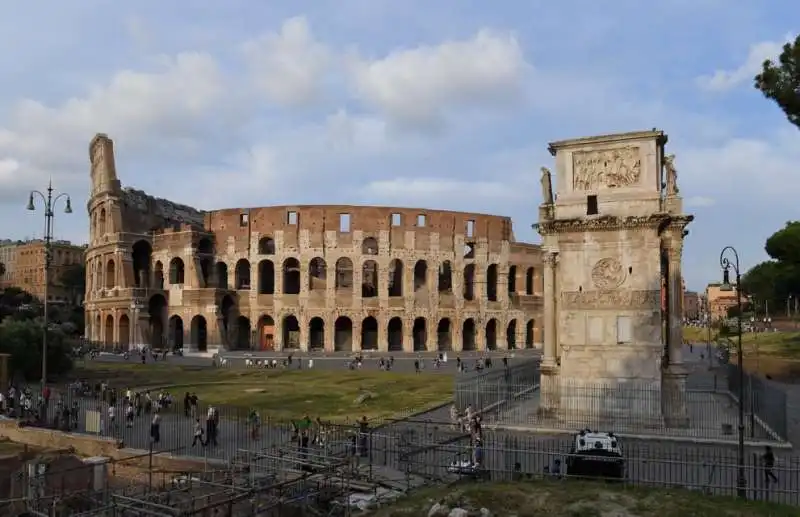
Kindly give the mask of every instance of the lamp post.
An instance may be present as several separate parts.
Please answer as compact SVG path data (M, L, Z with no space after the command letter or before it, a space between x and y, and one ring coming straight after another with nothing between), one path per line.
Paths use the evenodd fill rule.
M45 257L44 274L43 305L43 318L44 322L43 326L42 349L42 390L46 386L47 374L47 359L48 337L49 321L48 323L49 287L49 275L52 258L51 245L53 238L53 224L55 213L53 209L59 199L65 198L65 207L64 212L68 214L72 214L71 200L68 194L64 193L57 193L54 197L54 190L50 181L45 194L37 190L30 191L27 210L31 211L35 211L35 196L38 195L42 200L44 204L45 227L44 232Z
M737 496L743 499L747 498L744 458L745 453L744 444L744 381L742 339L742 304L740 280L740 266L738 252L732 246L727 246L721 250L720 259L720 265L723 271L723 282L720 290L725 291L733 290L730 281L729 270L733 269L736 276L736 300L738 312L737 325L738 382L738 439L737 462ZM729 251L733 257L733 263L724 255Z

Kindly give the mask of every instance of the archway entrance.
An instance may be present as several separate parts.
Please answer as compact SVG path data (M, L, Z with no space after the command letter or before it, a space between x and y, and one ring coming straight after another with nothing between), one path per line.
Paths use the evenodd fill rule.
M442 318L437 325L437 351L451 351L452 349L451 321L447 318Z
M221 325L219 330L222 338L223 345L228 349L233 348L235 341L235 337L232 333L234 323L233 319L235 311L235 303L232 297L227 295L222 298L220 303Z
M506 334L507 344L507 348L512 350L517 348L516 347L517 320L511 320L508 324Z
M190 329L190 339L192 344L197 347L198 352L207 352L207 321L202 315L197 315L191 320Z
M266 350L270 351L275 349L275 323L272 317L268 315L264 315L259 319L258 326L259 339L258 346L261 350Z
M425 318L419 317L414 320L412 335L413 333L413 351L425 351L427 348L427 327Z
M241 350L246 350L251 348L250 342L251 330L251 321L246 317L240 314L236 321L236 335L235 348Z
M341 316L335 321L334 344L334 349L337 351L352 351L353 347L353 326L352 321L349 317Z
M157 294L151 297L148 303L149 324L150 336L149 344L151 348L162 348L165 343L165 338L164 334L167 305L166 299L163 295Z
M361 336L361 350L378 350L378 324L376 318L369 316L362 321Z
M107 315L105 320L104 339L107 347L113 348L115 344L114 335L114 319L112 315Z
M403 350L403 324L402 319L398 317L394 317L389 322L387 330L388 348L389 351L400 352Z
M471 318L468 319L463 322L462 343L462 350L467 351L474 351L476 348L476 328L475 321Z
M173 350L178 349L182 349L184 344L184 327L182 318L174 314L169 320L169 339L167 345Z
M486 350L496 350L497 346L497 319L490 319L486 326Z
M121 348L125 350L129 350L130 336L130 322L128 317L126 314L122 314L119 319L118 326L118 342Z
M323 319L319 317L313 317L309 323L309 349L314 350L324 350L325 340L325 324Z
M300 346L300 327L298 319L293 315L289 315L284 318L283 325L282 347L285 349L298 349Z

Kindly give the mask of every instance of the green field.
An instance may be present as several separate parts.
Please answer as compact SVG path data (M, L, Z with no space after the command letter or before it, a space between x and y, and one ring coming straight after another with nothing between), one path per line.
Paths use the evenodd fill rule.
M246 411L256 407L263 418L296 419L306 415L332 421L352 420L365 416L372 420L388 418L433 407L445 403L453 397L453 377L445 374L423 375L376 371L274 370L252 369L245 370L179 366L168 364L108 363L89 361L75 369L74 377L90 380L103 380L121 389L163 388L181 401L185 392L196 393L202 403L231 407Z
M794 517L800 514L796 507L765 503L740 501L732 497L717 497L680 489L636 488L628 486L566 480L552 482L539 480L529 482L464 484L448 487L435 487L422 490L369 514L375 517L401 517L426 515L435 502L442 501L450 508L459 507L476 513L482 508L487 508L494 516L543 517L718 517Z

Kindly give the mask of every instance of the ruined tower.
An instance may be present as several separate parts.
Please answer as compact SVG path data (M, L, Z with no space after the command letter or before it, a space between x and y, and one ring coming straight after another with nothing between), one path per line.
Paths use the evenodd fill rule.
M543 203L540 208L540 222L535 226L543 238L544 264L544 353L542 365L542 413L557 418L573 420L575 425L612 425L615 419L624 418L644 426L681 426L687 422L684 398L685 376L681 356L681 259L683 236L692 216L683 214L672 158L663 155L668 136L655 130L576 139L551 143L548 149L555 158L554 189L549 169L542 169ZM662 285L666 277L666 305L662 307Z

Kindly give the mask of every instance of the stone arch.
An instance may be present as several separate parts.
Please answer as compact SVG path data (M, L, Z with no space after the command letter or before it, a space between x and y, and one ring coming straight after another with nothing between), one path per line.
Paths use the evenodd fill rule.
M373 298L378 296L378 288L379 284L378 267L377 262L373 260L366 260L362 266L362 298Z
M284 317L282 326L283 330L282 341L282 347L286 349L296 349L300 348L300 325L296 316L290 314Z
M105 208L101 207L99 212L98 223L97 221L98 236L104 236L108 232L107 225L107 219L106 212Z
M467 351L472 351L476 350L476 325L474 319L468 318L463 322L462 339L462 350Z
M351 290L353 286L353 263L351 259L347 257L340 257L335 264L335 289Z
M441 318L437 325L437 350L442 351L452 351L452 325L449 318Z
M275 270L274 263L270 260L266 259L260 261L258 264L258 294L265 294L272 295L275 291Z
M235 324L235 320L233 320L236 313L236 305L232 295L224 295L219 303L219 312L221 315L221 326L220 331L224 346L228 348L232 347L235 342L235 336L232 336L231 332Z
M426 260L419 260L415 263L413 275L413 279L414 291L423 290L427 285L427 276L428 266Z
M130 345L130 320L127 314L121 314L117 323L117 334L118 338L117 341L121 348L127 350Z
M327 285L327 265L324 259L320 257L314 257L309 264L309 291L325 292Z
M533 348L535 340L535 322L532 318L526 322L525 343L525 348Z
M361 330L361 350L378 350L378 335L379 333L377 320L372 316L362 319Z
M110 344L111 346L115 345L114 332L114 319L113 315L109 314L105 317L104 337L104 341L108 347Z
M340 316L335 320L334 329L334 349L337 351L352 351L353 347L353 323L351 319L345 316Z
M324 350L325 346L325 321L320 317L313 317L309 322L308 337L310 350Z
M185 270L184 263L182 259L178 257L175 257L170 260L169 267L169 279L170 285L180 285L184 284L185 280Z
M440 264L438 274L438 291L441 293L452 293L453 284L452 273L452 266L450 261L446 260Z
M251 324L250 319L243 315L239 315L236 320L236 333L235 348L241 350L246 350L251 348Z
M190 322L190 338L191 344L195 346L199 352L206 352L208 345L208 337L207 322L204 316L200 315L195 315Z
M516 339L517 327L517 319L513 319L508 322L506 333L507 349L516 349L517 347Z
M486 280L486 295L488 301L498 301L498 280L499 276L497 264L490 264L487 269Z
M211 287L211 281L213 262L214 246L212 240L207 237L202 237L197 244L197 257L199 258L200 274L202 281L202 287Z
M301 287L301 277L300 264L299 260L293 257L290 257L284 260L282 269L283 279L283 294L296 295L300 293Z
M146 288L150 287L152 252L152 246L147 240L139 240L132 245L132 258L134 278L134 285L138 288Z
M102 336L103 329L102 328L103 324L101 314L97 313L94 319L94 327L93 331L92 336L93 341L98 342L103 341Z
M365 237L362 242L362 255L378 255L379 251L379 247L377 239L373 237Z
M427 323L425 317L418 317L414 320L412 329L413 345L413 351L427 351Z
M158 290L164 290L164 276L163 265L161 261L157 261L154 266L153 277L153 287Z
M251 275L250 262L246 259L239 259L236 264L235 269L235 290L249 290L251 285Z
M399 317L394 317L389 320L387 327L387 331L388 351L399 352L403 351L403 320Z
M162 348L165 343L165 326L168 306L166 298L160 294L156 294L151 296L148 302L149 327L150 335L149 344L151 348Z
M469 264L465 266L463 273L463 296L464 300L471 301L475 299L475 264Z
M184 326L182 318L178 315L174 315L169 318L168 327L169 325L169 338L168 342L169 348L173 350L178 349L182 349L184 345Z
M215 271L217 283L217 288L225 290L229 289L228 288L228 267L226 263L222 261L218 261L215 266Z
M507 283L509 296L515 295L517 290L516 282L517 280L517 266L511 265L508 271Z
M199 239L196 247L198 255L214 255L214 245L212 239L208 237L203 237Z
M498 323L495 318L492 318L487 322L485 331L486 347L487 350L497 350L497 343Z
M259 254L264 255L274 255L276 251L275 242L272 238L267 236L259 238L258 246Z
M526 271L526 285L525 289L526 295L534 295L534 275L535 271L533 267L529 267Z
M388 297L403 297L403 262L399 259L394 259L389 263L388 272Z
M112 258L107 261L106 265L105 278L105 287L108 289L114 288L117 284L116 279L116 265L115 260Z
M258 349L270 351L275 349L275 323L273 318L268 315L262 315L259 319L257 324L258 334Z

